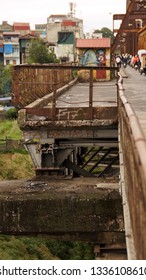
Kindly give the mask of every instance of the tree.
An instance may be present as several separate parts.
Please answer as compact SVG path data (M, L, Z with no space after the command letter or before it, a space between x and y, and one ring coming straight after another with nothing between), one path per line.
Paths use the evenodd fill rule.
M55 54L50 50L49 52L45 44L42 39L38 38L36 39L32 39L31 44L29 50L29 55L28 62L31 63L41 63L41 64L45 63L49 63L56 62L57 60Z
M12 90L12 70L13 66L11 65L3 66L5 65L0 65L0 94L5 95L10 95Z
M103 34L103 38L111 38L112 41L114 37L112 30L108 29L110 28L104 27L100 30L98 29L93 32L98 33L102 33Z
M111 38L112 40L113 36L113 32L109 29L110 28L104 27L101 29L102 34L103 32L103 37L106 38Z

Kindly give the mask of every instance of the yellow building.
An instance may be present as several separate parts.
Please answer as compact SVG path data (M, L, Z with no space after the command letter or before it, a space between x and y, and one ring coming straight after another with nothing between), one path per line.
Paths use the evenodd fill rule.
M76 60L80 65L87 66L101 66L99 67L106 66L110 67L110 38L97 38L95 39L77 39L76 44ZM98 80L110 80L110 71L108 70L95 70L94 74L94 78L96 78Z

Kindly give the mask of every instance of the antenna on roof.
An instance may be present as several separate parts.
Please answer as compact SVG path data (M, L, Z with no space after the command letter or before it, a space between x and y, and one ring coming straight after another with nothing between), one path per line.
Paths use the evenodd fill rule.
M74 17L76 12L76 3L75 2L71 2L69 3L70 9L69 17L70 15L70 17Z

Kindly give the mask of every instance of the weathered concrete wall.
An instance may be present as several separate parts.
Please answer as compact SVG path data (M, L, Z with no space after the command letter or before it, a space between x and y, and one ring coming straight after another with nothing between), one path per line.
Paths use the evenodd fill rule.
M65 235L79 236L83 236L83 239L97 240L107 238L106 233L113 239L113 235L117 238L124 240L124 228L122 202L117 183L99 181L95 178L91 182L91 178L88 178L78 181L79 179L59 181L46 181L42 182L34 181L8 181L0 182L0 233L21 234L32 234Z

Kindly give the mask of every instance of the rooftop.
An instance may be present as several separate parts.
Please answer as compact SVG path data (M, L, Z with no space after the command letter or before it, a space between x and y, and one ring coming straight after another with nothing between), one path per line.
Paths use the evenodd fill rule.
M95 38L93 39L77 39L76 47L79 48L100 48L98 47L105 48L110 48L110 38Z

